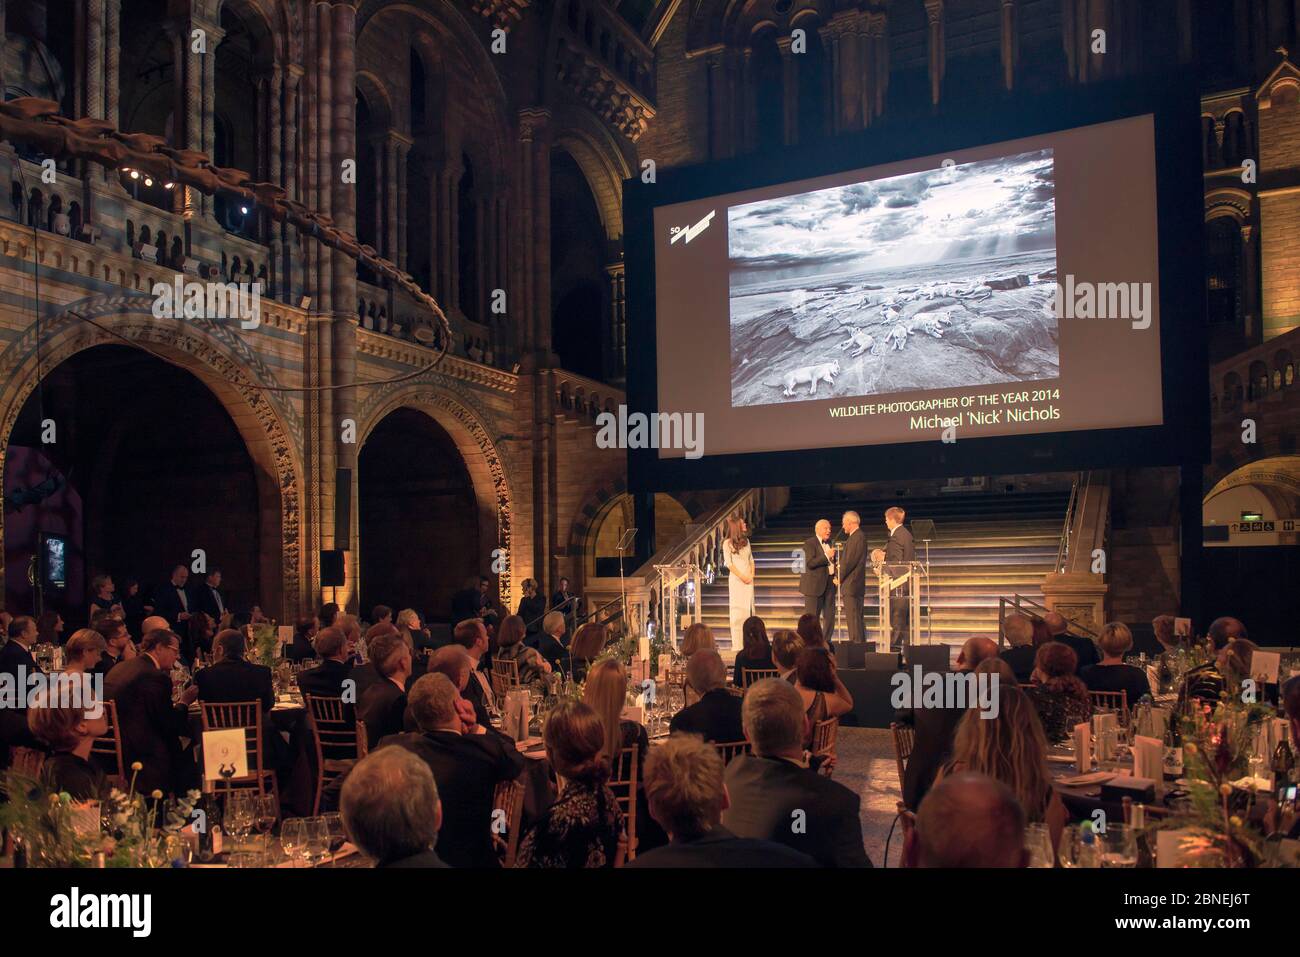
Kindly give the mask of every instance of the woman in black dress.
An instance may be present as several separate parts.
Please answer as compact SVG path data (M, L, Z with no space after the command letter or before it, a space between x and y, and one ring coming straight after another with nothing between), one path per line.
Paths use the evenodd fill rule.
M743 623L743 649L736 655L733 672L733 684L738 687L745 687L744 669L773 671L774 667L772 660L771 645L767 635L765 625L761 618L753 615Z
M536 581L530 578L522 581L523 596L520 600L517 613L524 621L527 635L533 635L541 631L542 619L546 611L545 599L539 594Z
M105 776L102 770L90 762L90 754L95 738L108 732L108 724L102 705L96 712L80 707L46 707L37 701L28 711L28 725L33 735L48 746L51 752L42 766L41 783L52 793L67 792L74 801L100 800L105 792Z

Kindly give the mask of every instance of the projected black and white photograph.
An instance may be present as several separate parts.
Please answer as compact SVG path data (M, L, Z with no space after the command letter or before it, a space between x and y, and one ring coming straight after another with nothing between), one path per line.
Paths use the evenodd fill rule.
M732 206L728 211L731 405L754 406L809 400L1052 379L1059 374L1058 334L1054 309L1056 261L1053 151L1044 149Z

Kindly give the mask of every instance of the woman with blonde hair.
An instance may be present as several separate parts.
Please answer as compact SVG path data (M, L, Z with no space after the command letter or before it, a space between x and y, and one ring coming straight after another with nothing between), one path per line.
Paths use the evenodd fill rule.
M1056 847L1067 817L1065 806L1052 785L1047 765L1047 740L1033 703L1020 688L1003 686L999 688L998 710L996 716L988 717L977 708L970 708L958 723L951 760L938 776L970 770L991 777L1007 786L1017 797L1029 822L1046 822L1051 832L1052 846Z
M644 726L636 722L622 719L621 715L625 706L628 682L626 669L617 658L608 658L597 663L589 672L583 690L583 700L600 716L605 732L605 743L601 753L613 765L621 750L636 744L642 757L646 754L648 746L648 736Z
M733 516L727 519L727 535L722 544L723 559L728 572L730 639L732 648L738 651L741 647L745 621L754 615L754 590L755 564L744 521L740 516Z
M66 662L63 674L89 673L94 671L106 650L106 643L100 632L86 628L77 630L69 639L65 647Z
M708 649L716 649L716 642L710 627L703 622L696 622L688 627L683 637L680 652L683 658L688 659L699 650Z

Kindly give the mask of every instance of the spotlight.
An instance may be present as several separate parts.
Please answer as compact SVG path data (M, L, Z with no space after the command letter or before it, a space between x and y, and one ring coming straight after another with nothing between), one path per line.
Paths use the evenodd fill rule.
M152 187L153 183L152 179L146 176L144 183L147 187Z
M241 214L246 215L247 215L249 211L247 206L241 206Z
M164 184L164 189L170 190L174 188L174 183L169 182Z
M131 170L130 175L132 179L139 179L140 175L138 171Z

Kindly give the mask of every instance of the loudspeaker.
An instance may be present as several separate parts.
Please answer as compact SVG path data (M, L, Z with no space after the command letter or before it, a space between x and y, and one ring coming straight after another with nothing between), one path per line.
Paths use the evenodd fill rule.
M334 520L334 540L337 547L344 549L350 548L351 517L351 470L346 468L337 468L336 477Z
M910 669L915 665L920 665L924 672L945 672L950 670L950 653L947 645L910 646L905 652L904 658L906 667Z
M322 587L333 587L342 586L345 580L344 561L345 550L338 549L334 550L322 550L320 554L321 582Z
M845 668L860 669L864 667L864 658L869 648L874 649L874 642L853 643L844 641L845 642L836 642L834 648L837 668Z
M898 670L900 657L896 652L873 652L865 655L862 667L869 671L887 671L892 672Z

